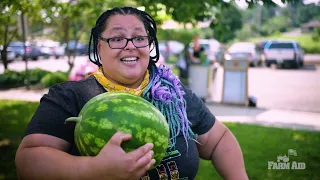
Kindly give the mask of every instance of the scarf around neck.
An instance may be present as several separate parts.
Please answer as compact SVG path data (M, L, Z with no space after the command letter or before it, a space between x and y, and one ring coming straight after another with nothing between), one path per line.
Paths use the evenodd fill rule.
M104 76L103 72L102 67L98 67L100 68L95 72L93 74L96 80L109 92L125 92L139 96L141 96L142 93L144 89L145 89L149 82L149 71L147 70L145 74L144 78L142 82L139 86L139 87L135 89L133 88L129 88L112 82L107 78Z
M152 104L164 115L167 120L169 126L170 132L170 137L169 148L175 147L176 139L181 132L186 142L187 150L188 148L188 140L192 140L196 141L196 134L194 134L190 127L191 123L187 118L186 107L186 102L183 96L185 93L182 89L180 81L177 76L173 74L169 68L164 65L160 65L159 67L155 66L151 66L151 69L146 71L144 79L139 87L136 89L129 88L113 83L104 76L101 66L96 72L92 73L96 79L108 92L112 92L116 91L121 92L126 92L140 96L148 101Z

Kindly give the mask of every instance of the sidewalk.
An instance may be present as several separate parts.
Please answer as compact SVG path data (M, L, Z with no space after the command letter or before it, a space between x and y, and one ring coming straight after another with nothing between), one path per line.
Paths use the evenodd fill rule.
M226 105L214 103L206 103L209 109L217 118L219 120L223 122L234 122L250 124L254 124L273 127L277 127L295 129L299 130L320 131L320 113L313 113L309 112L295 111L276 109L267 109L244 107L238 106Z
M234 122L250 124L254 124L273 127L277 127L295 129L299 130L320 131L320 113L312 113L308 112L294 111L275 109L268 109L254 108L239 106L227 105L210 102L208 102L207 106L211 112L215 115L217 119L223 122ZM0 99L22 100L38 102L43 95L48 92L48 89L38 90L27 90L24 88L15 88L17 89L4 90L0 90Z

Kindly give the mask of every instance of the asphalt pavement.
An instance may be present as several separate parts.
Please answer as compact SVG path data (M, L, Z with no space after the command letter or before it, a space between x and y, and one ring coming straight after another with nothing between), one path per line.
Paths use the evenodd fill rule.
M208 101L206 104L210 111L215 115L217 119L223 122L233 122L249 124L255 124L264 126L286 128L301 130L316 131L320 131L320 113L305 112L301 111L297 111L278 109L269 109L250 107L243 106L229 105ZM7 90L0 90L0 99L21 100L38 102L44 94L48 92L48 89L34 90L28 90L24 87L20 88L16 88Z

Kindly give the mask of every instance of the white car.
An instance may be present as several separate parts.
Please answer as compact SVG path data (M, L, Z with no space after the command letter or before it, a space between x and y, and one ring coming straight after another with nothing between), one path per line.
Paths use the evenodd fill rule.
M60 44L59 42L51 41L52 40L48 40L46 41L42 41L37 43L37 46L40 47L41 55L47 58L51 56L53 56L57 59L65 55L65 47L61 45Z
M199 43L202 48L204 48L204 50L210 63L214 62L218 62L221 63L223 59L223 48L220 42L215 39L199 39ZM189 51L192 52L193 44L193 42L192 41L189 45Z
M289 66L294 68L298 68L303 66L304 62L304 53L298 42L285 40L286 41L274 41L274 40L266 43L264 51L265 58L265 62L267 67L271 66L273 64L277 65L279 67L284 67Z
M261 57L263 56L260 49L256 45L255 43L249 42L235 42L237 43L233 43L228 49L224 56L225 60L244 59L248 60L249 63L252 68L261 64L263 58Z

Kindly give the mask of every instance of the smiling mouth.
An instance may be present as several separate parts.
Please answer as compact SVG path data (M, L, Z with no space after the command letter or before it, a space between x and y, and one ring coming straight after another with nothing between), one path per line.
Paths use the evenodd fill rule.
M136 62L138 59L138 57L125 57L127 58L122 58L121 61L125 63L129 63Z

